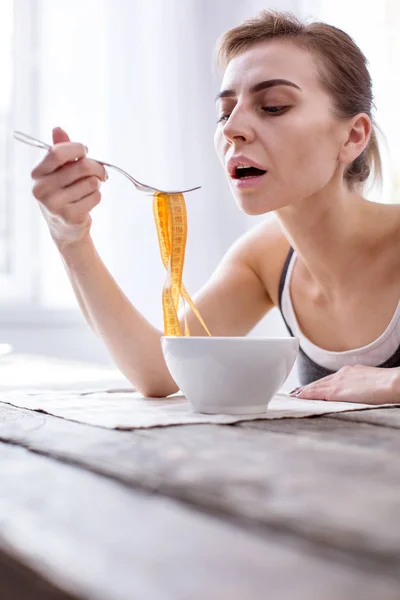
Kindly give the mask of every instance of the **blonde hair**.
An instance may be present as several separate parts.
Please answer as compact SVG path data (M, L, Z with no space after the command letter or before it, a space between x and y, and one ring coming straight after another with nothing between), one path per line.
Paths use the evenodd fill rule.
M218 64L224 68L236 56L258 42L275 39L287 39L301 48L308 50L316 60L320 81L333 99L334 113L341 118L350 118L360 113L365 113L370 117L372 124L370 139L365 149L346 169L344 176L351 188L366 181L373 170L375 180L382 181L382 165L376 132L378 128L372 117L373 101L372 84L366 57L351 37L340 29L322 22L305 23L293 14L274 10L263 10L257 17L249 19L224 33L218 41L216 51Z

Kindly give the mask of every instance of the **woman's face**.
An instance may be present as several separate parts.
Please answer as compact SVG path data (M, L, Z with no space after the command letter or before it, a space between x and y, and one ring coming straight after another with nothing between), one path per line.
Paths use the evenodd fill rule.
M215 134L215 147L226 172L235 198L240 208L248 214L262 214L310 197L324 189L340 166L337 159L345 134L343 122L333 115L331 98L319 82L315 64L310 53L287 41L275 40L259 43L232 59L225 70L221 91L216 103L219 123ZM240 165L259 169L240 169Z

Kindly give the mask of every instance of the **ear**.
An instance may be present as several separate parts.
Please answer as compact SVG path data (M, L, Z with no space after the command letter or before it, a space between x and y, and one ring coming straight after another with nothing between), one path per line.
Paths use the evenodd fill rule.
M364 113L360 113L351 119L348 123L345 132L346 137L338 156L338 161L346 165L351 163L360 155L367 145L369 141L372 129L372 125L370 117Z

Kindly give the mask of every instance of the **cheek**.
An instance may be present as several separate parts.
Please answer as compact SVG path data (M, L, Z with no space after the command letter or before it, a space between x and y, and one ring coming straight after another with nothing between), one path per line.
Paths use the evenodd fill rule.
M310 127L292 131L291 139L282 148L281 155L285 157L281 173L284 177L286 181L290 181L294 184L300 185L302 189L309 191L313 191L327 184L330 179L333 175L337 164L338 151L332 131L323 124L319 125L314 123Z
M223 159L224 155L223 153L224 141L224 137L223 135L220 127L218 127L215 132L214 137L214 146L217 154L219 158L222 163L224 162Z

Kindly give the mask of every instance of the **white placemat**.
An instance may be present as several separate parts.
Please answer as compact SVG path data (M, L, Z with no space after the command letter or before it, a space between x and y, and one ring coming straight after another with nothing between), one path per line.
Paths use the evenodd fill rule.
M82 423L108 428L131 429L184 424L223 423L228 424L247 420L293 418L347 411L369 409L379 407L367 405L306 400L291 397L282 390L271 401L266 412L258 415L208 415L194 412L190 403L179 392L164 399L154 398L145 398L133 390L128 381L116 367L104 365L93 364L35 355L9 354L0 358L0 401L19 407L42 412Z
M61 392L57 390L37 391L33 392L21 391L0 391L0 401L19 407L42 412L82 423L113 429L132 429L174 425L215 423L216 424L230 424L246 420L295 418L332 413L377 408L379 407L369 405L296 399L285 393L279 393L271 401L266 412L255 415L210 415L194 412L190 404L183 395L176 394L164 399L157 398L145 398L138 393L130 390L120 390L88 392L83 393L70 391Z

